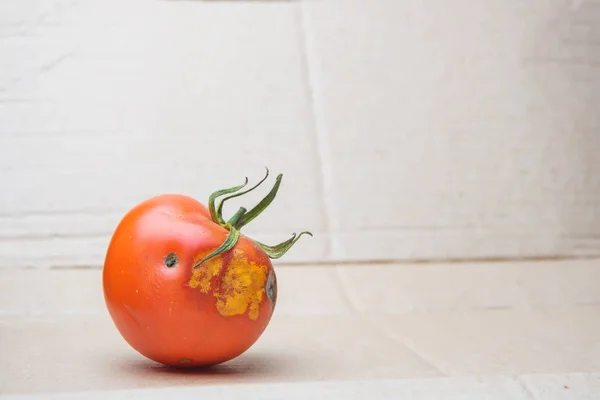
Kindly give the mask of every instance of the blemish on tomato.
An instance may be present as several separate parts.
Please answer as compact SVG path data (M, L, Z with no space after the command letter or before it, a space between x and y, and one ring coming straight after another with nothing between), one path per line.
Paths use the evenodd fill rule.
M221 257L219 256L208 260L197 268L193 268L192 275L188 284L190 288L199 288L202 293L208 293L211 287L211 282L212 278L218 275L221 270L223 265ZM201 259L206 255L200 255L194 260L194 264Z
M140 323L134 314L131 310L126 304L122 304L123 309L128 317L139 327L141 327L141 325Z
M266 272L267 268L248 260L243 251L236 248L224 268L222 258L218 256L209 260L199 267L194 269L189 284L192 288L200 288L201 293L208 293L211 287L211 282L223 269L219 285L213 288L213 294L216 298L216 308L221 315L226 316L242 315L247 312L250 320L257 320L259 316L259 307L265 293L267 279Z
M217 298L217 309L221 315L226 316L240 315L248 311L248 317L252 320L257 320L259 315L259 306L265 291L265 286L266 278L265 267L257 264L248 260L242 251L235 249L232 257L223 276L219 290L215 294Z
M176 253L172 252L169 252L164 258L164 264L169 268L171 268L175 266L178 262L178 257Z
M183 358L185 359L180 360L180 364L190 364L191 362L191 360L187 358Z
M266 291L267 297L272 301L270 302L275 303L277 298L277 287L276 283L275 274L272 270L267 279L266 287Z

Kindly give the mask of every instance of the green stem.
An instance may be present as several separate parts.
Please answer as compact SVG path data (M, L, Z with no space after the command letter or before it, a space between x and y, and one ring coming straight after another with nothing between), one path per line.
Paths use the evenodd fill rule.
M254 219L264 211L272 202L276 196L282 180L283 175L279 174L276 179L276 183L268 194L253 208L245 214L242 218L238 227L240 229L246 225Z
M223 244L210 254L195 264L192 268L197 268L205 262L230 250L234 247L238 240L240 236L240 231L234 228L229 231L229 234Z
M221 226L225 226L225 222L222 217L217 211L215 204L216 199L219 197L227 194L236 192L246 186L248 182L247 176L245 179L245 183L239 186L234 187L217 191L211 194L209 198L209 209L212 220L217 223Z
M227 222L225 227L226 229L237 228L237 226L247 211L244 207L240 207L240 208Z
M237 224L247 210L245 208L241 207L227 223L224 227L230 231L225 241L218 248L194 265L194 269L207 261L232 249L235 245L239 239L240 233L239 229L235 229L235 224Z
M217 215L220 220L223 220L222 213L223 207L225 202L230 199L241 196L250 192L254 190L260 186L267 178L269 176L269 172L268 168L264 167L266 168L266 174L263 179L262 178L256 185L251 188L244 191L233 194L222 199L219 203L217 207L216 212Z
M248 178L243 185L217 191L211 194L209 198L209 208L212 220L225 229L229 231L227 238L218 248L195 264L194 268L198 267L208 260L220 255L234 248L241 235L240 229L258 216L272 203L278 192L283 175L279 174L273 187L269 193L253 208L249 211L242 207L226 222L223 218L222 213L224 203L228 200L248 193L254 190L264 182L269 175L269 171L266 167L266 174L264 178L253 187L242 192L238 192L248 184ZM265 252L269 258L274 259L282 257L304 234L312 236L312 233L305 231L297 235L294 233L291 238L277 245L271 246L255 241ZM222 199L217 206L215 205L216 199L225 195L229 195Z

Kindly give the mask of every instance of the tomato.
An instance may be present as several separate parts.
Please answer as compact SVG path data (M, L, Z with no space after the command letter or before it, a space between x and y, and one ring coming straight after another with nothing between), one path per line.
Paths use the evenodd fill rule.
M275 185L269 194L250 211L242 208L228 221L223 221L222 208L226 200L245 194L259 186L268 177L268 169L267 176L251 189L239 192L246 184L216 192L210 196L208 207L185 195L166 194L147 199L127 212L118 225L109 243L103 268L103 289L106 306L116 328L127 343L143 356L165 365L184 367L206 366L225 362L242 354L254 344L265 330L272 317L277 300L277 278L270 260L284 255L302 235L309 232L303 232L276 246L268 246L242 235L239 230L257 216L273 201L281 182L282 174L278 176ZM214 201L224 195L228 195L217 206Z

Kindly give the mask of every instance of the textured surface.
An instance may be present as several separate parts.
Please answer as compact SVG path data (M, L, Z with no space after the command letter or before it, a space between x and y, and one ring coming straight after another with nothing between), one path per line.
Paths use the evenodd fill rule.
M424 379L316 382L306 383L222 385L110 391L93 391L47 395L12 395L2 396L7 400L32 400L63 399L102 400L110 396L111 399L162 399L170 397L181 399L196 399L200 397L212 399L242 399L255 398L263 400L289 399L294 400L314 399L318 400L341 399L360 399L369 398L385 400L392 398L414 398L422 400L474 400L478 399L495 400L573 400L597 400L600 395L600 374L589 374L576 373L572 374L538 375L523 375L516 379L492 377L481 378L471 377Z
M332 231L338 232L332 254L341 259L363 259L383 254L391 258L449 258L525 256L598 253L599 248L599 188L600 117L592 105L600 102L600 2L586 2L577 7L562 1L529 2L498 0L481 2L463 1L360 1L332 0L306 3L307 48L317 118L324 145L324 173L328 183L327 197Z
M0 366L0 394L19 396L37 394L41 396L62 395L73 398L148 398L175 395L193 399L203 395L215 398L354 398L365 392L376 398L417 397L429 399L600 399L600 320L596 317L600 311L600 260L570 262L440 264L420 265L289 266L278 270L279 300L272 322L257 343L243 356L208 371L177 372L147 361L128 346L115 330L103 304L99 270L0 270L0 344L4 362Z
M519 0L461 1L328 0L316 1L20 0L0 3L0 186L0 267L100 265L112 230L125 210L147 197L162 192L182 192L205 200L211 190L240 183L245 175L257 181L264 165L285 175L281 193L269 212L254 222L247 233L265 241L278 242L296 230L310 229L318 236L288 253L287 261L585 256L600 255L600 113L600 2L596 0L556 0L523 2Z

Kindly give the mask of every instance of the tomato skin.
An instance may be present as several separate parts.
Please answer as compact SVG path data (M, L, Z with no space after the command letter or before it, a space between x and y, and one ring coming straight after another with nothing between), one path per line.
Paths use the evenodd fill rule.
M106 306L117 329L130 346L146 357L162 364L181 367L207 366L224 362L240 355L252 346L266 329L274 311L277 295L277 281L271 262L265 251L252 240L242 235L232 249L194 268L194 264L213 251L225 241L228 231L211 220L208 209L196 200L182 195L160 195L142 202L127 213L116 228L107 250L103 271L103 288ZM170 267L174 254L177 262Z

